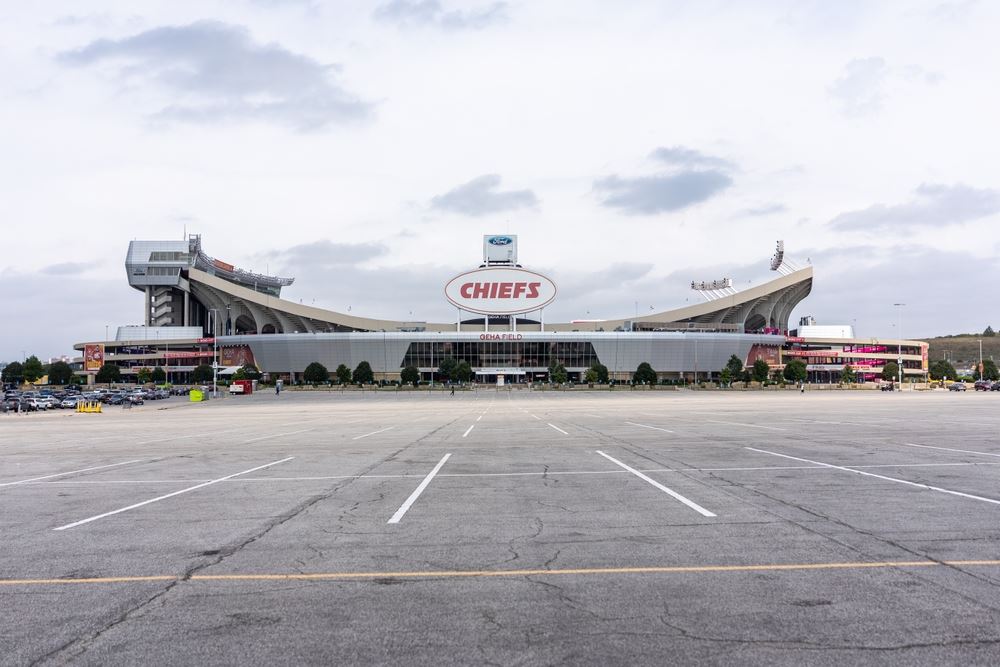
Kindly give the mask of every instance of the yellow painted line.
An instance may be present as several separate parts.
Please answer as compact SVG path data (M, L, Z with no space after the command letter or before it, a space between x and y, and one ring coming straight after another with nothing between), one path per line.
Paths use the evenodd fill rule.
M222 581L298 581L355 580L393 578L419 579L432 578L512 577L535 576L661 574L796 571L849 570L950 566L954 567L1000 566L1000 560L957 560L939 561L914 561L854 562L830 563L735 565L667 566L598 568L487 570L348 572L314 573L280 573L193 575L185 580L205 582ZM0 586L15 586L65 584L100 584L181 581L186 578L170 575L80 578L0 579Z

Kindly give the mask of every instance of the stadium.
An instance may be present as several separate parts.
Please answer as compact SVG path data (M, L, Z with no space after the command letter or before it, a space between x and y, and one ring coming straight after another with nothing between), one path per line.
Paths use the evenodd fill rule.
M545 322L545 307L558 297L555 282L518 264L516 235L485 235L481 263L444 285L445 298L456 308L453 322L398 321L369 318L305 305L281 298L281 289L292 284L295 278L271 276L241 269L205 254L199 234L177 241L131 241L125 263L129 285L144 294L143 324L119 327L114 340L79 343L89 381L106 362L118 365L126 378L141 368L163 366L172 382L186 382L196 365L215 362L223 375L250 363L269 378L297 382L308 364L318 362L331 369L343 363L350 369L367 360L379 380L397 381L404 366L416 366L424 380L433 380L444 358L468 361L478 381L516 383L547 379L551 366L563 364L571 381L580 381L588 367L603 363L614 380L629 380L639 364L648 361L660 379L714 379L734 354L748 367L760 358L779 368L788 355L807 361L812 378L822 379L849 364L874 379L886 361L900 359L906 376L923 377L926 373L926 344L916 341L855 339L851 331L810 338L807 330L789 332L790 314L812 292L813 268L786 259L782 241L771 260L772 280L738 291L730 278L690 284L704 299L703 303L631 318Z

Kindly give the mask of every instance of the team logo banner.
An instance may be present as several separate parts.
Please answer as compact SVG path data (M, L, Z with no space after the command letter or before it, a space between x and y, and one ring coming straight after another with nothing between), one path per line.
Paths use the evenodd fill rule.
M549 278L535 272L519 268L508 268L490 267L467 272L455 277L446 285L445 292L447 298L452 304L465 311L482 314L505 315L528 312L541 309L553 301L556 295L556 286Z
M84 371L99 371L104 364L105 350L104 345L98 344L88 344L84 346Z

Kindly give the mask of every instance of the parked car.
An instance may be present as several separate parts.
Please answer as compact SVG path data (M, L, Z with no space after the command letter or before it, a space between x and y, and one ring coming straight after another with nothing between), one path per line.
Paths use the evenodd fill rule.
M989 391L991 387L992 383L986 380L979 380L974 383L974 391Z
M46 410L58 408L60 401L55 397L50 395L38 399L39 403L44 404Z
M59 407L63 409L75 409L80 400L74 396L68 396L60 402Z
M998 382L993 382L990 387L991 391L1000 391L1000 381L996 381Z
M128 395L129 402L133 405L144 405L144 400L142 395L137 393L133 393Z
M949 391L967 391L967 387L964 382L955 382L948 386Z

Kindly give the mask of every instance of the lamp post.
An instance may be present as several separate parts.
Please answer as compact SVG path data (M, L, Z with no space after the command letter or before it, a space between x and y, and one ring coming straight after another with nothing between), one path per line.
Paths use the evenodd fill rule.
M979 380L982 381L985 379L984 374L983 360L982 345L982 339L978 339L979 347L979 373L980 377Z
M213 365L213 390L212 394L213 398L217 398L217 373L218 369L217 356L217 339L216 330L218 326L219 309L215 308L208 309L213 346ZM211 317L213 312L215 316Z
M897 360L898 368L898 382L901 391L903 387L902 379L903 375L903 366L901 349L902 335L902 308L907 304L901 303L894 303L893 305L898 308L898 322L897 335L899 336L898 345L898 356Z

